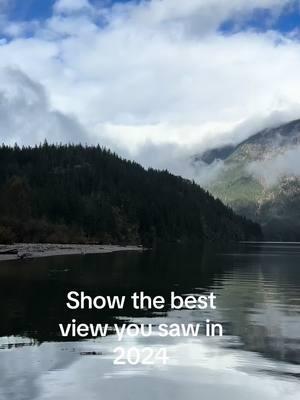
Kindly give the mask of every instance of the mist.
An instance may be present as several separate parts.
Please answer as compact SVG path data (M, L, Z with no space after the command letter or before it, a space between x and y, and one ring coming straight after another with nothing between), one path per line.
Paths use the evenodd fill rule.
M45 87L20 70L10 68L1 71L0 112L1 123L0 130L0 141L8 144L31 145L43 143L46 138L49 143L78 143L105 146L125 158L136 161L146 168L165 169L176 175L192 180L204 186L216 179L225 166L223 160L215 160L211 165L201 161L201 154L207 150L226 145L236 145L263 129L275 127L299 116L297 109L291 109L287 112L278 110L269 114L254 116L238 123L233 130L227 129L223 130L199 134L199 139L191 144L185 144L172 141L158 141L146 140L137 146L120 141L120 132L114 135L100 126L96 135L88 130L74 114L69 114L59 111L52 107L50 97ZM247 170L269 185L273 184L284 175L300 175L300 149L292 149L273 158L275 159L251 163Z
M290 149L283 153L278 155L274 158L269 160L268 159L258 162L254 162L248 165L248 171L258 178L263 180L266 185L271 186L277 183L281 179L285 177L296 176L300 176L300 146Z

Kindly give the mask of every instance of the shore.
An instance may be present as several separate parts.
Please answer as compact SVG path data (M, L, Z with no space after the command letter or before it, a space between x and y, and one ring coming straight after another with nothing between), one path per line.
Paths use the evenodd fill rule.
M115 252L120 251L143 251L144 249L140 246L130 246L108 245L71 244L44 244L22 243L9 245L0 245L0 261L21 259L45 257L55 256L72 255L98 254Z

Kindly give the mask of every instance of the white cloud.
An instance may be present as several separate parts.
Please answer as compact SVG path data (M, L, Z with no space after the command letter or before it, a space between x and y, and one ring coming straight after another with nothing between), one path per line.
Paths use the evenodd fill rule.
M54 5L54 11L58 13L71 13L86 10L91 9L91 5L90 5L88 0L57 0L55 4Z
M260 179L267 185L273 185L280 179L286 177L296 176L300 176L300 146L293 148L289 149L282 154L279 154L275 157L271 159L266 159L259 162L254 162L249 165L248 170Z
M206 26L217 28L219 23L230 17L240 16L253 11L255 9L269 9L274 13L293 2L289 0L251 0L251 2L246 2L243 0L189 0L185 1L163 0L154 0L150 1L143 1L139 7L136 7L134 2L129 3L126 8L130 10L132 19L147 25L154 25L164 23L172 22L176 23L184 21L189 23L197 20ZM122 12L125 6L118 7Z
M52 109L48 101L47 95L42 85L33 81L21 72L17 70L6 70L1 72L2 89L0 92L0 118L1 122L0 129L0 141L11 144L18 143L35 144L42 143L47 137L50 141L57 142L72 142L85 141L88 137L86 133L74 117L66 115L59 111Z
M42 24L34 25L34 34L27 37L16 37L8 42L0 42L0 68L12 67L24 72L28 77L42 85L48 99L48 108L58 111L63 115L75 115L85 132L89 132L94 139L111 146L139 159L151 142L156 150L158 145L184 146L183 154L216 144L243 138L265 124L300 116L300 44L296 37L285 37L273 31L259 33L250 30L224 36L218 30L220 23L233 16L239 21L255 8L269 8L274 15L292 2L287 0L255 0L248 2L241 0L189 0L185 1L163 0L143 1L138 6L135 2L109 7L94 7L86 0L61 0L55 3L53 16ZM25 143L29 136L19 129L13 135ZM4 78L0 76L0 91L6 84ZM62 135L63 141L70 135L69 131ZM44 136L49 135L49 128L44 128ZM41 119L40 136L43 131L43 123Z

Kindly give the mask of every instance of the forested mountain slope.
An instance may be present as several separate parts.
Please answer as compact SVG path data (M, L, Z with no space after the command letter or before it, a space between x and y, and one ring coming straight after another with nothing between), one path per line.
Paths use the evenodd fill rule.
M79 145L56 146L46 144L32 148L7 147L3 145L0 149L0 242L22 241L41 242L66 242L135 243L152 244L158 241L219 240L239 240L261 238L260 226L237 215L194 183L173 175L166 171L146 170L136 163L124 160L107 150L97 147L86 147Z

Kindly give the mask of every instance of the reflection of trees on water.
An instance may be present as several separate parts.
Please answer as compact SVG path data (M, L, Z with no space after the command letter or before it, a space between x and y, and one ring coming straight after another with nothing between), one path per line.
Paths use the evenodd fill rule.
M125 295L129 298L133 292L142 290L151 295L160 294L167 298L171 290L178 290L179 293L186 288L191 288L195 273L201 275L201 250L187 258L187 251L176 251L168 249L160 252L111 254L80 256L73 256L20 261L12 261L0 264L0 311L1 317L0 336L20 335L34 338L41 342L48 340L61 340L58 329L58 323L69 323L72 318L76 318L78 322L95 323L106 323L113 324L121 317L127 319L137 316L152 316L152 310L134 310L128 301L123 310L70 310L65 306L67 293L72 290L83 291L90 296L103 295ZM210 277L208 283L212 283L212 277Z
M68 324L74 316L78 322L115 324L122 317L121 323L135 319L151 318L154 323L159 315L155 310L133 310L130 303L122 310L86 310L74 311L67 309L65 305L67 292L71 290L83 291L90 295L125 295L129 297L133 292L142 290L149 295L162 295L168 298L172 289L179 294L198 293L213 290L218 296L217 302L218 310L205 313L185 310L175 312L168 309L159 314L161 323L178 319L182 322L203 322L207 316L213 321L224 323L225 333L239 338L243 349L260 353L278 360L299 362L299 321L300 299L298 286L299 274L297 267L299 261L298 257L266 257L261 253L234 253L230 256L212 256L210 252L200 250L169 247L161 251L142 253L130 253L89 256L74 256L9 262L0 264L0 336L19 335L32 338L39 342L61 340L58 329L58 323ZM185 341L185 337L177 340Z

